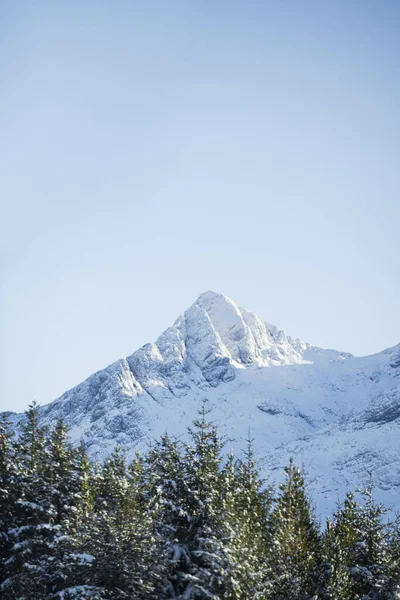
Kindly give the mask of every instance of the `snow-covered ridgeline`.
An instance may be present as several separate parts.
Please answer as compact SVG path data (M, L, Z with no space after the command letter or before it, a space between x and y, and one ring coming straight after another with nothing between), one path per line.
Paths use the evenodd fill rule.
M284 332L237 305L230 299L214 292L206 292L153 343L147 344L131 355L96 373L41 410L43 422L53 422L59 415L65 419L75 440L84 439L91 455L101 459L118 444L130 452L167 430L181 436L195 416L202 398L209 398L215 419L227 437L229 445L239 452L250 428L255 439L260 457L269 472L278 474L291 453L306 465L321 509L332 506L345 486L363 479L368 463L376 470L378 491L389 504L395 502L400 483L400 449L398 441L400 410L400 345L373 356L360 358L334 350L325 350L286 336Z

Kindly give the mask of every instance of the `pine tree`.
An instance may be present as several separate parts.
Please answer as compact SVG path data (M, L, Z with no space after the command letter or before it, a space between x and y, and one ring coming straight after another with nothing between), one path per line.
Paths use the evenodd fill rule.
M270 487L266 487L256 463L253 445L253 440L249 438L247 442L247 448L244 454L244 458L240 461L238 472L238 481L236 505L237 521L238 522L236 540L240 540L241 547L239 556L237 560L241 571L242 590L239 598L243 599L260 598L264 590L265 584L265 570L267 539L272 500L272 491Z
M346 497L344 502L333 515L333 520L328 520L323 539L324 572L326 583L324 590L323 597L330 600L340 599L345 600L353 600L356 596L357 591L351 570L357 563L358 545L361 540L361 529L360 506L356 501L353 493L349 492Z
M184 592L180 597L187 599L217 599L223 596L224 591L223 570L224 553L223 548L223 517L221 497L221 450L223 446L223 442L219 436L216 427L205 418L209 412L205 401L199 413L200 417L194 421L193 428L189 430L192 440L192 445L186 445L185 458L187 465L187 511L190 516L190 526L187 533L187 541L188 571L181 574L182 582L185 586Z
M388 593L398 600L400 597L400 517L397 517L396 521L390 524L387 540L387 550L388 554L387 569L387 589Z
M85 533L85 546L90 554L94 556L93 569L94 578L91 583L104 590L108 600L121 600L134 598L142 600L157 598L157 586L160 585L157 564L157 545L153 532L154 528L148 508L144 501L141 485L142 460L138 459L132 463L128 473L125 457L118 448L106 462L97 483L97 494L93 513Z
M13 434L10 430L10 424L7 418L6 414L2 414L0 422L0 589L7 576L6 562L11 558L12 541L10 537L9 531L14 529L15 525L15 504L18 498L18 489L17 485L18 477L18 457L14 450L13 441Z
M44 598L47 592L46 582L42 576L44 567L41 563L43 555L51 555L55 536L59 535L59 526L53 524L52 520L53 516L49 502L49 486L46 469L45 430L39 425L38 412L38 406L34 402L27 411L25 421L21 424L19 438L16 443L16 451L20 457L18 479L18 498L14 505L15 526L7 532L12 544L11 555L6 564L7 569L6 580L3 584L3 590L5 598L19 598L23 600L33 597Z
M373 488L372 475L367 487L360 492L364 502L359 506L360 534L360 539L356 547L356 563L351 569L351 573L354 579L359 596L368 595L371 599L388 600L392 597L387 575L390 558L388 551L388 539L389 533L387 524L383 522L383 517L387 512L383 505L376 503L373 496Z
M63 420L58 420L48 439L47 470L50 486L50 504L53 515L53 523L60 527L60 535L55 537L52 555L48 557L48 565L44 572L47 580L49 599L61 594L72 597L97 597L99 589L86 585L92 574L94 557L83 551L80 537L82 529L87 519L91 505L90 476L90 468L83 446L76 449L72 447L67 438L67 428Z
M190 528L190 516L188 512L188 484L186 476L187 470L187 464L183 456L182 444L177 440L171 438L168 434L164 434L149 450L145 460L146 494L158 538L163 546L162 566L164 582L163 593L166 598L175 598L180 596L186 587L182 575L189 572L189 561L187 545L187 534Z
M371 600L391 600L397 583L397 577L391 577L390 573L393 562L390 550L390 525L384 522L382 518L386 512L382 505L375 503L373 495L372 479L366 489L361 492L363 503L357 502L353 493L348 493L342 507L335 513L333 522L329 522L325 535L324 544L325 554L329 568L329 581L326 592L326 598L343 598L343 600L352 600L356 598L367 598Z
M318 573L318 562L320 554L320 540L319 531L311 504L305 489L304 475L293 463L292 458L289 465L285 470L286 481L280 486L280 492L271 516L271 527L270 538L268 542L268 559L270 582L268 592L269 596L275 600L305 600L314 595L317 587Z
M28 408L25 422L21 425L20 434L14 445L15 463L18 467L15 499L11 506L14 524L8 531L8 536L12 543L9 559L5 563L7 576L2 588L5 598L12 598L50 600L62 592L65 597L90 598L89 586L75 584L85 576L85 572L90 565L90 557L78 552L77 534L83 498L80 487L82 450L74 450L67 440L67 429L61 419L50 432L39 425L38 407L35 403Z

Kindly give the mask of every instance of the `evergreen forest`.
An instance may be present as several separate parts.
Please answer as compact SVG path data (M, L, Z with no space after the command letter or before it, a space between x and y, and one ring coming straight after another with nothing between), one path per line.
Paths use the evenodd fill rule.
M51 429L41 425L36 404L31 405L17 431L13 432L4 413L0 425L0 599L7 600L392 600L400 597L400 526L396 519L389 520L386 508L374 501L372 482L362 491L349 491L327 522L319 522L308 493L303 471L291 461L287 466L283 483L275 488L261 477L251 438L245 443L246 449L239 458L224 452L224 441L213 423L205 402L189 433L189 442L164 435L144 452L128 462L122 449L117 448L102 465L89 461L83 445L76 447L69 442L67 426L59 419Z

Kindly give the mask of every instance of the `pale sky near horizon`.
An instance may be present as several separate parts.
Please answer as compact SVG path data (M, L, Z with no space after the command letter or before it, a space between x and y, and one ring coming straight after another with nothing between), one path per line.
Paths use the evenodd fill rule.
M293 336L321 346L363 354L376 352L400 342L399 286L400 3L396 1L317 0L188 2L84 1L4 1L0 8L0 168L1 226L0 410L23 410L33 399L46 404L91 374L155 338L207 288L221 292Z

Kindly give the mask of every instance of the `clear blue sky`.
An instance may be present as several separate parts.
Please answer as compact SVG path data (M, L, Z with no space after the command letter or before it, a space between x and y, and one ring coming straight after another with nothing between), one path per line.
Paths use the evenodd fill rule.
M33 399L45 404L99 369L154 339L203 291L210 288L223 293L289 333L315 344L367 355L400 342L399 298L400 60L400 5L398 1L339 0L185 1L2 1L0 5L0 96L1 300L0 409L21 410Z

